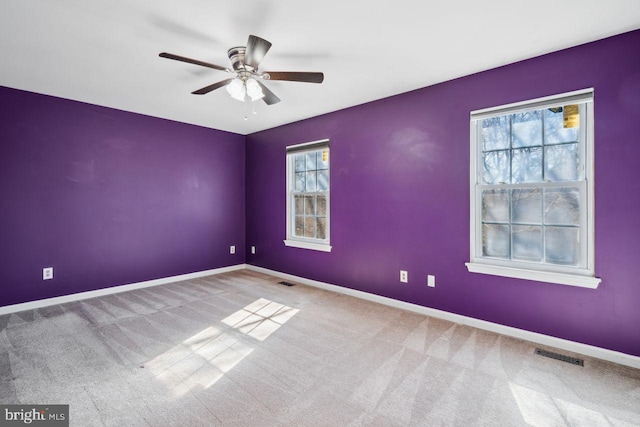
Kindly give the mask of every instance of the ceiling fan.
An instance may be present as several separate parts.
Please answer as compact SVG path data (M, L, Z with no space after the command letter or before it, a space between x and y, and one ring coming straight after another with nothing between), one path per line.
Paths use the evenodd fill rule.
M232 65L231 69L210 63L165 52L159 54L160 57L176 60L235 74L234 77L215 83L192 92L191 94L202 95L225 86L231 97L240 101L245 101L248 97L253 101L261 99L268 105L280 102L279 98L263 84L261 80L268 80L291 81L313 83L322 83L324 78L323 72L266 71L259 71L259 65L272 45L269 41L250 34L246 46L234 47L228 50L228 56Z

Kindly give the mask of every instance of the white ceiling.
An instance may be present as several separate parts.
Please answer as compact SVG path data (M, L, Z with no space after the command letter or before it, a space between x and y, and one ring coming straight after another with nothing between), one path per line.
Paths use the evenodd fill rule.
M533 2L510 0L477 1L385 0L205 0L0 0L0 85L238 133L247 134L404 92L553 51L640 28L640 0L540 0ZM223 88L199 97L189 92L230 77L223 72L157 57L164 51L229 67L226 51L232 46L244 45L250 33L274 43L261 65L261 70L282 71L324 71L324 84L270 81L265 84L283 100L271 106L258 102L252 115L252 104L234 101Z

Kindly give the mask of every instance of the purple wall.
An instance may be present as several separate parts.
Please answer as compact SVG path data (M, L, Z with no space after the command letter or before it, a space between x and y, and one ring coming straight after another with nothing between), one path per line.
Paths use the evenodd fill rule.
M640 239L640 127L640 30L385 99L251 135L246 138L246 168L247 246L256 245L258 254L245 256L250 264L488 321L640 356L640 282L633 267L638 260ZM469 111L591 87L595 88L595 157L596 273L603 281L596 290L468 273L464 264L469 256ZM285 247L285 146L325 138L331 138L331 253ZM409 270L409 284L399 284L399 269ZM436 274L437 288L426 287L426 274Z
M244 140L243 136L12 89L0 88L0 306L244 263ZM42 281L42 267L54 267L54 280ZM229 246L235 244L239 250L236 255L229 255Z

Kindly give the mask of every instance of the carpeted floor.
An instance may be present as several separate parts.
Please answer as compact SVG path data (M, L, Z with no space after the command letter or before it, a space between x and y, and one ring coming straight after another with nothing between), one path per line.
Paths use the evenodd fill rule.
M535 344L305 286L284 287L273 277L244 270L230 273L18 313L0 317L0 403L70 404L71 426L209 426L213 425L246 426L474 426L640 426L640 370L585 357L584 368L533 354Z

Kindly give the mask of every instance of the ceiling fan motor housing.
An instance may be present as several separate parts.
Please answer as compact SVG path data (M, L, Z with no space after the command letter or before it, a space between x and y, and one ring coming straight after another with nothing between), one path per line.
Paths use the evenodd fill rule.
M228 50L228 56L231 63L234 71L240 71L248 69L253 69L253 67L248 66L244 64L246 48L245 46L240 46L238 47L234 47Z

